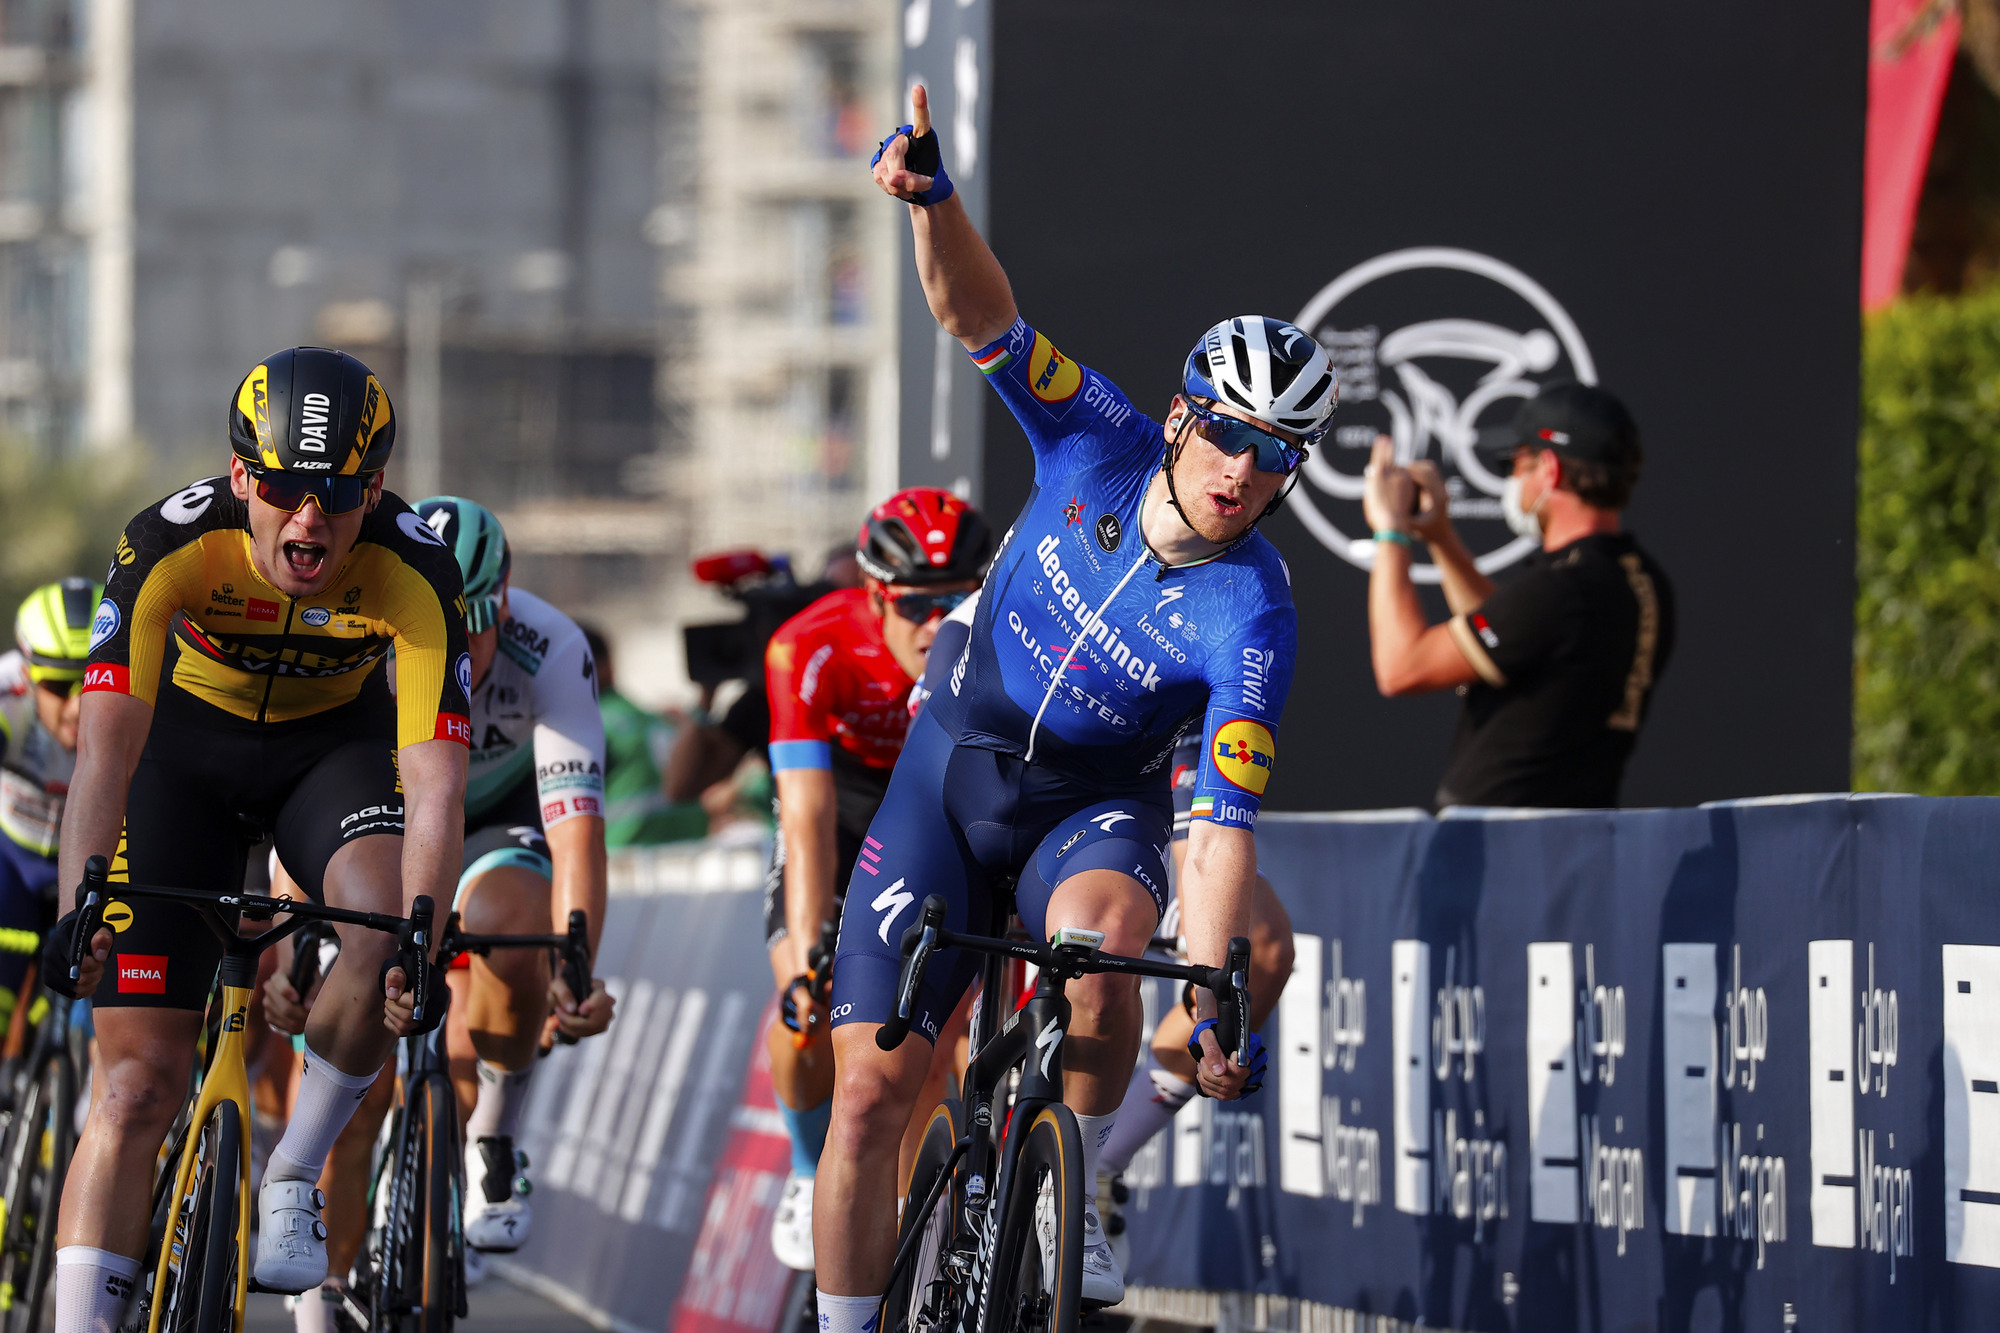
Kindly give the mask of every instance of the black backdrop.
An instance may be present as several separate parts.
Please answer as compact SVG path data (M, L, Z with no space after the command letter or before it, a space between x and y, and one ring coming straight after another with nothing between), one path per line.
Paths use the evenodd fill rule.
M1293 319L1333 279L1378 256L1412 247L1462 247L1526 273L1573 319L1600 381L1627 400L1644 428L1649 458L1629 522L1679 588L1681 638L1625 784L1632 806L1845 787L1848 777L1859 258L1867 12L1863 0L1768 0L1618 8L1567 0L1488 6L1435 0L1217 5L1180 0L1002 0L993 13L989 231L1026 318L1160 416L1189 346L1213 320L1252 311ZM1301 649L1271 805L1294 810L1427 803L1443 765L1458 701L1380 699L1367 662L1364 571L1334 555L1289 511L1265 525L1293 568ZM1342 306L1330 323L1390 333L1420 320L1473 318L1518 334L1552 326L1515 295L1469 276L1432 271L1384 281ZM1030 462L1018 429L993 399L985 423L983 501L1010 517L1027 494ZM1338 422L1351 428L1327 461L1353 473L1385 406L1348 394ZM1485 363L1407 360L1466 397ZM1351 536L1359 530L1358 506L1308 491L1316 509ZM1506 540L1497 521L1473 522L1476 550ZM1384 345L1378 387L1400 385ZM1566 348L1541 378L1576 370ZM1512 414L1501 402L1476 422L1489 427Z

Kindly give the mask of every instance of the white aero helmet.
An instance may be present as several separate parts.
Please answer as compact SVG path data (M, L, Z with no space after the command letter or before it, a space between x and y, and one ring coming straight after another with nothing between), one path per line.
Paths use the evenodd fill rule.
M1329 429L1338 396L1336 371L1326 350L1296 325L1263 316L1247 315L1223 321L1207 331L1188 356L1183 385L1188 394L1228 404L1269 425L1300 435L1308 445L1317 444Z

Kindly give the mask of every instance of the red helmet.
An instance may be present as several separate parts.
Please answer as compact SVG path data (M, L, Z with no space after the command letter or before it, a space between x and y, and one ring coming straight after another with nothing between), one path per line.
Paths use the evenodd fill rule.
M980 512L949 491L933 487L911 487L896 493L873 510L858 534L857 561L868 575L882 582L910 586L934 585L980 578L993 553L993 534Z

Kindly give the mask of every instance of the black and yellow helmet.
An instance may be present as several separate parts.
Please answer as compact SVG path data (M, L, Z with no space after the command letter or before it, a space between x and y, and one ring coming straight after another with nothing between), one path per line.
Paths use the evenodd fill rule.
M297 471L332 476L364 475L382 471L389 459L396 434L391 402L378 379L361 361L343 352L313 347L296 347L272 355L253 367L234 395L229 412L231 449L254 470Z

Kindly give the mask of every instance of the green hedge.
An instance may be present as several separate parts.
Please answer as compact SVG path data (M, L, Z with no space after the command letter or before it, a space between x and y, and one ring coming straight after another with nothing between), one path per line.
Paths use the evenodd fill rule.
M145 475L143 456L132 450L49 459L35 447L16 440L0 439L0 653L14 647L13 621L21 599L37 586L75 573L101 580L125 521L165 493L169 487Z
M1910 296L1869 320L1864 345L1858 510L1854 788L1938 794L2000 794L2000 287L1953 298Z

